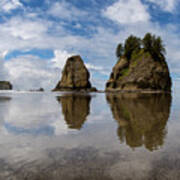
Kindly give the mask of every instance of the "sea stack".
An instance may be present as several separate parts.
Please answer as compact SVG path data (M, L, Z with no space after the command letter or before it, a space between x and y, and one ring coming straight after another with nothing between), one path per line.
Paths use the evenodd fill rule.
M62 77L53 91L91 91L96 91L96 88L92 88L91 84L89 80L90 76L90 74L83 62L82 58L78 55L74 56L73 56L67 59L65 66L62 72Z
M0 81L0 90L12 90L13 88L12 84L10 82L6 81Z
M124 53L122 49L122 44L121 43L117 49L121 52L121 56L117 53L119 59L113 69L109 79L106 84L106 91L146 91L158 91L171 92L171 79L167 63L163 54L165 50L162 44L160 37L153 36L149 33L147 33L142 41L141 39L131 36L126 40L124 51Z

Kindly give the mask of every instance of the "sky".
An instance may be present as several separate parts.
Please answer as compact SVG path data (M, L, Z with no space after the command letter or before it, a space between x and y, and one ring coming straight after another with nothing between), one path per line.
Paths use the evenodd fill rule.
M123 43L126 38L132 34L142 38L148 31L163 38L166 49L166 58L174 85L180 81L180 65L179 61L180 53L180 11L179 13L180 4L180 0L87 0L0 0L0 80L7 80L13 83L14 89L21 90L37 89L41 87L47 90L53 89L61 77L61 73L67 58L73 55L80 55L84 61L91 74L91 84L99 89L104 89L105 83L108 79L111 71L117 60L115 56L115 50L118 43Z

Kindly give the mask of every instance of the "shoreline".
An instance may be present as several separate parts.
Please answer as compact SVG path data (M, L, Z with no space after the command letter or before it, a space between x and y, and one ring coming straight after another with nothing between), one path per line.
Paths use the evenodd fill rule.
M173 92L174 91L170 91L154 90L107 90L109 91L105 90L89 91L82 90L84 91L79 90L75 90L69 91L71 90L65 91L51 91L53 90L45 91L39 91L23 90L0 90L0 93L14 93L12 92L17 93L67 93L88 94L94 94L96 93L101 94L105 93L103 94L124 94L128 93L131 94L135 93L142 94L172 94Z

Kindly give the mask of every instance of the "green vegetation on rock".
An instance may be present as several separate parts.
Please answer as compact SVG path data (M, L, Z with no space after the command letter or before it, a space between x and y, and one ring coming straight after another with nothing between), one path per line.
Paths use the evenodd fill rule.
M145 52L149 52L153 57L159 60L160 60L164 58L164 54L166 53L165 47L162 41L161 37L158 36L157 38L156 36L149 33L147 33L144 37L142 41L142 42L144 49Z
M151 33L147 33L144 37L145 38L141 39L135 36L131 35L125 40L125 44L119 43L116 49L116 54L117 58L121 58L122 56L126 58L128 60L134 59L134 56L139 55L139 52L148 52L157 60L162 60L164 57L165 51L166 53L165 47L162 41L161 37L153 35Z
M119 44L118 45L116 50L116 54L117 58L119 58L123 55L124 49L123 45L121 43Z
M141 47L141 39L136 37L132 35L130 36L129 36L125 42L124 49L124 56L129 60L130 60L132 55L134 52L138 53L140 51Z
M116 64L113 68L110 78L106 84L106 91L113 91L126 90L131 91L142 90L165 91L171 91L171 79L167 63L166 63L164 55L166 51L162 41L160 37L155 36L148 33L141 39L132 35L127 38L124 45L119 44L116 50L116 54L118 58L118 60Z

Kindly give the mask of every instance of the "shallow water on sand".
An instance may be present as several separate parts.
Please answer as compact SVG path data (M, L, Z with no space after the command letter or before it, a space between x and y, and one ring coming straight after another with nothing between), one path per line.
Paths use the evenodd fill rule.
M180 123L179 119L180 113L180 101L178 95L158 94L137 94L133 93L129 94L86 94L54 93L0 92L0 179L15 179L19 180L24 179L32 180L36 179L51 180L90 180L139 179L180 179L180 143L179 139L180 135Z

